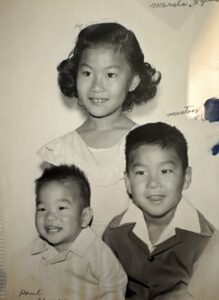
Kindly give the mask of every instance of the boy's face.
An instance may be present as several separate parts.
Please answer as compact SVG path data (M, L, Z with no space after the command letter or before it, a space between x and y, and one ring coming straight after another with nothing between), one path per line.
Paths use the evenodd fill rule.
M188 167L184 174L181 161L176 153L173 149L163 149L157 145L141 145L136 149L131 151L129 158L128 166L129 174L126 174L127 191L132 195L134 203L144 212L145 216L156 218L160 218L164 217L166 219L173 216L175 209L181 198L182 194L182 190L189 186L191 178L191 171Z
M81 230L84 219L83 210L81 207L80 200L79 189L76 184L74 185L67 182L60 183L62 182L53 181L45 184L40 189L36 208L35 219L36 227L41 237L43 238L56 248L56 250L60 252L67 249L72 242L73 242L80 232Z
M77 87L78 97L85 107L89 114L95 117L100 117L98 118L109 116L120 111L129 91L134 90L139 82L138 76L134 76L128 63L122 54L114 49L106 46L100 46L95 48L88 48L83 51L78 68L77 81Z

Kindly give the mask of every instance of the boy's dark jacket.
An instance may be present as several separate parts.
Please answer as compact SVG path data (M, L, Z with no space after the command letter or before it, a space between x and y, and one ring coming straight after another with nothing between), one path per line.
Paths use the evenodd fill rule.
M126 299L144 300L149 299L169 299L168 294L176 295L187 288L193 272L193 267L214 232L214 227L206 220L202 214L198 212L199 219L201 230L201 234L196 233L176 228L176 235L170 238L159 245L150 253L146 244L134 234L132 230L136 223L127 223L120 225L121 220L125 212L114 218L110 223L106 229L103 236L104 241L108 244L121 263L128 276L128 284L127 288ZM170 299L176 299L174 297Z

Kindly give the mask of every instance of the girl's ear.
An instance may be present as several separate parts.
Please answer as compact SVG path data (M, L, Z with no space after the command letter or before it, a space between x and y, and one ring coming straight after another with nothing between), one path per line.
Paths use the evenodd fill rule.
M189 165L185 171L184 178L183 190L184 190L188 189L191 183L192 173L192 169Z
M91 207L87 207L83 209L82 214L82 222L81 226L82 228L86 228L90 223L92 219L93 215L93 211Z
M134 75L130 83L129 92L134 91L139 84L140 83L140 79L139 75L135 74L137 75Z

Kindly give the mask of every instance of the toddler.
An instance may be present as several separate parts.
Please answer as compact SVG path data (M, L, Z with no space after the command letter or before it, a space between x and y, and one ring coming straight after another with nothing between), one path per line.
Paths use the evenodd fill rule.
M13 273L13 280L9 285L9 289L13 290L13 294L7 299L30 299L37 300L41 299L64 300L93 300L102 299L111 300L124 299L127 278L121 266L108 246L93 232L89 226L92 216L92 210L90 207L90 186L83 172L74 166L61 165L45 169L41 177L36 180L36 203L35 224L39 235L35 240L28 251L22 253L15 263L16 267Z

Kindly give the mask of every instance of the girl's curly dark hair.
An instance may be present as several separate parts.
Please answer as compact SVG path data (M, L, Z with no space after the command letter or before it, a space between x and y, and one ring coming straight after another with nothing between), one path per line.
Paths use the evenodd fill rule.
M80 31L74 48L70 53L67 59L63 60L57 67L58 73L58 80L59 86L63 94L68 97L78 97L76 83L78 67L83 50L87 48L93 48L101 45L109 45L119 49L126 59L134 73L140 77L140 82L134 91L129 92L126 99L123 104L123 110L130 110L133 106L135 104L145 103L156 95L158 85L161 79L161 73L159 72L148 63L144 63L144 54L143 54L137 39L134 33L118 23L99 23L87 27Z

